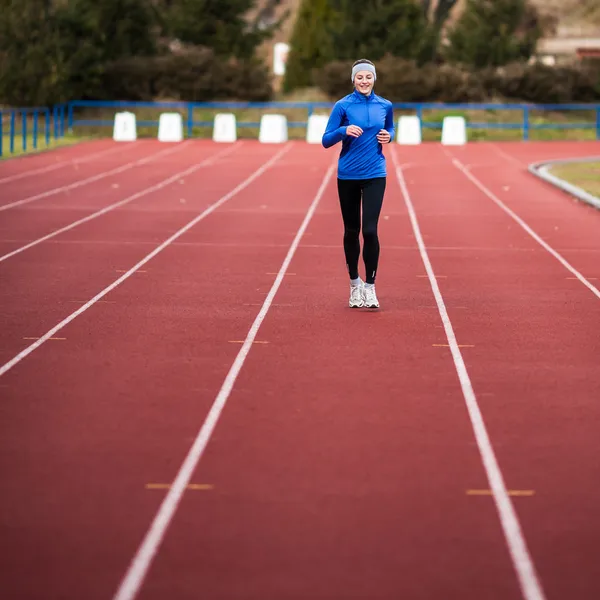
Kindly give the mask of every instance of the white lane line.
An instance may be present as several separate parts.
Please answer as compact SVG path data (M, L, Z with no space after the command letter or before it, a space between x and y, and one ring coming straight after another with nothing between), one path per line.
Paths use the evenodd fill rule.
M545 596L539 581L522 532L521 527L509 495L486 428L458 343L423 240L417 218L403 174L397 162L393 147L392 154L397 177L410 218L424 266L425 266L443 325L458 376L476 441L493 496L503 531L524 598L528 600L544 600Z
M508 160L512 162L516 165L520 167L527 167L523 162L512 155L506 152L495 144L491 143L490 145L499 155Z
M522 219L504 203L476 177L466 169L464 165L454 157L452 161L455 167L461 171L474 185L513 219L539 244L558 261L582 283L600 300L600 290L597 288L568 262L564 257L555 250L546 242Z
M258 169L230 192L211 205L199 215L189 222L152 251L124 274L100 292L85 304L51 329L38 340L29 346L9 361L0 367L0 376L3 375L54 335L134 274L138 270L189 230L249 185L260 176L292 147L288 144L266 163Z
M33 175L45 173L69 166L72 166L81 164L115 152L122 149L117 146L92 154L83 157L75 160L61 161L46 167L30 170L0 179L0 184L11 182L17 180Z
M328 170L289 249L271 289L254 321L242 346L234 361L214 402L167 495L161 505L113 599L116 600L133 600L139 591L153 559L174 516L183 494L190 481L215 428L246 358L252 347L260 327L267 314L291 261L335 170L333 164Z
M80 180L74 182L70 184L56 188L4 205L0 205L0 211L2 211L19 206L30 203L37 200L55 195L62 192L69 191L100 180L126 171L134 167L143 165L158 158L178 151L183 147L189 144L189 140L173 147L165 149L151 155L135 161L130 162L111 170Z
M219 158L231 153L234 149L238 149L244 142L240 142L234 146L230 146L226 149L199 163L166 179L159 183L134 194L122 200L112 204L72 223L35 240L4 255L0 256L0 263L24 251L87 222L97 218L115 209L123 206L133 201L163 188L175 182L183 176L187 176L204 167L209 165Z

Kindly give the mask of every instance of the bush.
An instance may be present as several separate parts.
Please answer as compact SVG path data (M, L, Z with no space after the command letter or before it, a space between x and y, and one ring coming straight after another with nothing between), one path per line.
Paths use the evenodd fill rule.
M475 75L458 67L447 65L438 66L433 64L420 67L413 61L387 57L377 63L377 74L376 93L394 102L477 102L485 99L485 90ZM351 62L338 61L328 65L319 72L316 77L318 86L332 98L339 98L351 92L353 87L350 81Z
M501 66L517 60L527 60L535 51L536 45L542 34L542 23L536 8L529 0L467 0L465 8L449 33L449 45L444 53L450 61L467 65L472 68L482 68L490 66Z
M269 73L264 65L251 61L224 60L219 58L208 48L196 48L175 54L142 58L138 57L119 61L109 65L105 73L104 88L106 98L139 101L150 101L157 97L196 102L223 99L234 99L252 101L261 101L268 100L273 96Z
M541 104L556 104L576 102L584 103L598 101L597 83L591 70L582 67L570 66L553 67L540 64L527 65L516 63L496 70L493 74L487 74L485 86L489 96L498 96Z
M540 64L529 65L521 63L514 63L503 67L469 71L455 65L446 64L440 65L430 64L420 67L413 61L387 57L377 63L377 74L376 93L394 102L444 102L448 103L481 102L497 99L548 104L578 102L584 103L598 101L600 97L600 78L597 71L590 67L551 67ZM329 64L319 71L316 77L318 86L332 98L339 98L353 91L350 79L351 61L338 61Z

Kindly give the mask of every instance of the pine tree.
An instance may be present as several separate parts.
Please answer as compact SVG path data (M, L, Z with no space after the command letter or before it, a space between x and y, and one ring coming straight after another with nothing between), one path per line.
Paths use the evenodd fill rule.
M448 60L477 68L483 68L489 66L500 66L515 61L528 59L535 50L537 42L542 33L539 16L535 8L526 0L468 0L464 11L449 35L450 45L446 53Z
M172 0L165 16L169 35L186 44L209 47L219 56L225 57L252 58L260 44L270 37L280 22L265 27L261 21L259 12L253 22L249 22L247 16L250 11L256 8L256 0Z
M356 60L360 57L378 61L386 54L408 58L420 58L430 40L427 16L422 5L415 0L312 0L303 0L290 42L291 48L284 85L286 91L312 83L312 71L334 60Z
M427 41L428 22L421 5L415 0L364 0L360 2L353 0L330 0L339 17L333 36L336 58L350 60L362 57L378 60L387 54L398 57L409 58L417 58L422 54L423 46Z
M57 37L53 27L53 12L49 0L0 0L0 103L16 106L34 105L41 106L57 100L60 75L57 71L56 58Z
M145 0L71 0L56 10L56 21L59 34L59 61L62 67L68 98L95 98L104 96L103 78L106 67L112 63L135 56L151 56L156 54L156 15Z
M284 90L289 91L294 89L311 85L312 81L312 71L321 67L336 57L332 40L332 32L334 21L336 16L330 5L330 0L303 0L298 13L290 41L290 53L287 60L284 84Z

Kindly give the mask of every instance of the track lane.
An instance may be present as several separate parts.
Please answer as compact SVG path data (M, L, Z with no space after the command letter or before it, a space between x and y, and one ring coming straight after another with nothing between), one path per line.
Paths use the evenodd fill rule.
M3 159L0 162L0 185L5 178L23 178L25 174L40 170L58 167L63 168L58 165L73 165L73 162L79 161L84 155L91 155L104 152L115 147L116 143L109 139L100 139L80 142L76 144L44 150L40 152Z
M42 244L0 263L0 273L6 284L0 291L0 301L3 307L3 320L6 325L0 330L0 360L4 362L32 343L22 338L40 336L124 273L158 245L236 185L244 180L275 154L273 147L257 152L242 146L234 152L240 152L246 161L234 170L225 156L213 165L210 172L216 183L205 193L199 194L210 173L199 169L180 184L176 182L63 234L58 238L64 241L85 240L77 249L71 244ZM179 205L182 194L201 197L203 201L184 211L172 211L172 205ZM129 242L150 241L153 245L150 249L144 244L114 244L121 240ZM102 240L112 240L112 244L93 244L88 242L98 238ZM154 207L144 212L144 219L136 207ZM147 272L151 266L142 270Z
M174 193L173 188L185 185L185 179L202 169L209 168L217 160L237 150L242 144L218 149L208 146L200 147L188 146L184 158L175 156L175 160L163 160L168 157L161 157L162 161L138 167L133 174L125 177L120 175L100 184L85 196L67 199L37 208L33 213L28 205L20 210L15 209L0 229L0 236L4 230L7 239L0 240L0 263L41 243L51 240L86 223L155 193L161 193L168 188ZM180 187L181 195L178 203L185 203L190 188Z
M42 588L46 598L64 597L76 590L77 597L110 598L161 497L144 486L180 460L239 346L229 341L242 335L257 309L245 305L265 299L260 289L274 280L271 274L286 249L262 252L244 245L255 229L255 239L270 249L271 238L289 243L294 234L285 234L299 225L308 203L302 190L318 184L325 167L306 160L302 146L292 145L289 164L285 158L231 200L230 218L215 224L219 209L183 236L181 245L169 247L148 264L148 271L128 280L106 298L115 304L97 304L63 330L68 342L58 347L49 341L3 377L2 422L12 426L2 432L5 450L0 469L11 476L1 502L3 519L2 555L8 557L8 593L37 598ZM244 164L263 161L281 148L249 147ZM234 224L240 220L240 211L260 213L260 220L246 222L246 238L237 239ZM196 243L220 228L224 242L237 241L214 251L214 247ZM234 170L228 165L228 178L214 168L211 176L231 189ZM157 218L166 215L168 199L156 199ZM46 492L42 496L23 494L34 485ZM243 167L239 155L233 163L238 171ZM64 542L56 552L56 535ZM190 217L182 210L178 218ZM248 302L232 302L237 297Z
M105 143L106 147L99 146L98 149L88 149L88 152L81 153L81 155L73 157L65 156L66 157L55 156L53 152L45 162L44 166L35 167L23 170L14 174L0 177L0 185L4 185L8 183L24 179L30 177L42 175L62 168L69 167L77 168L82 163L98 160L107 155L122 151L122 147L114 144L109 145Z
M432 253L433 266L447 277L439 282L444 296L449 298L451 315L458 337L475 347L464 352L475 390L482 397L482 409L508 486L517 490L531 490L535 495L515 500L515 506L548 599L574 597L592 600L600 595L591 540L600 535L597 507L600 500L598 445L600 374L596 358L600 350L600 301L578 281L569 279L570 273L456 168L440 148L422 148L416 160L420 168L410 169L410 187L420 219L432 245L462 247L463 251ZM537 232L542 232L552 246L558 241L574 250L570 257L580 269L589 253L577 251L593 249L593 230L600 232L598 213L576 204L540 183L517 172L520 167L504 163L502 172L474 165L472 171ZM446 153L474 162L485 163L491 153L479 147ZM438 181L432 182L428 168L434 160ZM554 223L560 223L560 237L552 238ZM441 219L444 213L455 213L455 220ZM486 238L488 250L478 249Z
M600 211L586 204L576 201L572 197L532 176L520 162L521 158L510 161L508 157L518 156L519 149L515 148L512 155L505 151L506 157L502 171L485 168L475 168L471 170L477 181L519 215L545 241L596 287L600 289L600 271L599 264L600 250L599 235ZM530 152L531 162L537 161L539 157L550 152L538 149ZM582 285L570 272L566 271L563 276L575 286ZM588 153L600 155L600 143L588 145ZM466 161L470 160L469 155L463 153Z
M60 169L35 175L25 178L9 181L0 185L0 209L3 217L14 208L28 206L56 198L81 193L86 187L100 181L104 181L113 174L126 173L143 161L147 161L153 156L160 153L164 156L181 149L182 145L169 147L157 142L136 144L124 146L120 152L102 154L94 160L74 163L71 169Z
M423 277L403 212L385 211L381 229L386 241L379 295L385 306L380 315L349 315L366 351L352 363L339 365L355 341L348 330L332 327L332 317L347 298L340 244L332 244L331 230L339 225L333 189L326 206L312 225L262 330L270 344L255 346L194 482L214 484L214 490L189 490L142 597L197 597L199 589L215 598L261 589L262 597L286 598L296 590L323 597L346 589L346 597L396 597L398 587L412 598L472 594L482 597L520 598L490 498L464 495L467 486L478 489L486 486L466 421L446 350L432 345L443 342L443 331L428 339L437 313ZM23 489L44 491L3 513L30 526L38 524L36 546L28 536L13 540L10 553L25 559L46 585L48 597L62 597L65 581L91 598L111 595L106 581L120 579L127 557L110 526L90 537L92 523L136 523L137 533L126 534L131 552L160 499L146 498L166 491L139 489L152 478L170 480L219 386L233 350L198 336L208 305L220 339L243 330L271 284L274 259L285 255L307 178L279 168L267 175L275 199L240 196L209 217L199 236L188 235L170 248L171 260L127 282L136 290L117 289L119 314L109 304L95 306L81 321L76 348L49 347L28 366L35 375L11 385L0 379L0 395L18 389L19 410L3 405L1 421L14 427L6 460L23 474L8 479L9 496L22 500ZM556 275L562 267L455 169L444 155L428 147L406 151L406 176L448 309L461 340L476 345L463 352L510 489L535 490L535 495L513 499L550 598L595 598L599 589L593 580L600 466L594 452L599 421L594 399L600 396L594 357L598 355L598 314L590 309L589 292L576 280L557 285ZM94 247L98 262L110 248L148 253L154 227L148 213L185 215L188 207L167 196L133 205L123 220L97 221L79 239L75 234L47 244L72 253ZM528 188L518 169L492 178L478 144L473 172L495 190L511 177L512 189L499 196L542 228L546 186ZM581 237L576 214L557 209L562 235L572 260L596 252L587 219ZM39 594L33 571L15 567L32 598ZM315 165L313 156L294 154L284 164L306 169ZM371 356L381 356L382 339L396 371L390 380L390 362L373 363ZM73 499L73 481L77 481L78 501L68 516L60 511ZM217 275L189 283L199 266ZM245 298L252 307L231 307L231 298ZM367 395L367 367L378 382ZM402 462L379 464L381 456L402 456ZM320 389L336 398L330 405L317 396ZM269 366L293 364L290 376ZM294 193L277 188L284 176ZM363 567L368 553L382 561ZM384 317L376 326L361 318ZM289 548L288 533L295 534L295 548ZM78 369L64 371L65 358ZM101 589L86 593L91 580ZM40 300L51 303L55 289ZM406 296L387 291L397 285ZM255 390L268 388L259 402ZM48 473L41 460L53 460ZM184 393L174 394L173 380ZM232 572L243 578L237 587Z
M400 195L391 177L381 223L383 252L377 291L384 308L379 313L349 310L341 241L342 231L334 184L328 188L256 339L265 342L252 348L192 482L215 486L209 491L186 493L139 598L195 598L200 590L208 598L413 598L456 597L517 598L521 597L492 504L474 503L465 490L485 486L485 476L476 450L452 362L444 348L444 334ZM412 239L412 248L400 245Z

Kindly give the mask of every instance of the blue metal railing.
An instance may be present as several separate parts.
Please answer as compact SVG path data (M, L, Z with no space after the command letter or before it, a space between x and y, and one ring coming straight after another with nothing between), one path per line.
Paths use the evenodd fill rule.
M35 150L39 147L40 141L44 143L46 147L50 145L52 140L64 137L66 129L67 105L61 104L51 108L45 107L0 108L0 158L7 153L14 154L16 149L16 144L20 141L22 151L26 152L31 142L31 148Z
M532 104L516 103L504 104L496 103L484 104L404 103L400 102L393 105L395 111L410 111L420 118L423 129L441 129L443 123L433 120L427 120L427 112L436 111L456 112L461 111L511 111L521 115L518 121L506 122L466 121L469 129L521 130L523 140L530 140L532 130L594 130L596 138L600 140L600 104ZM175 102L127 102L74 101L69 103L67 111L68 127L71 132L78 126L112 127L113 119L76 119L75 114L78 109L113 109L134 111L138 109L175 110L181 112L184 118L187 137L192 137L193 127L212 127L213 121L196 120L195 111L230 111L252 109L271 110L301 109L306 111L307 119L302 121L292 121L287 124L291 128L306 128L308 117L318 110L331 110L333 102L205 102L197 103ZM589 121L537 123L531 116L532 112L586 112L591 116ZM238 121L237 126L241 128L257 128L261 123L254 121ZM146 120L138 121L138 125L146 127L158 127L158 120Z
M65 136L66 131L72 132L78 127L113 127L115 121L111 118L91 118L88 114L83 118L77 118L77 113L83 109L131 110L146 109L178 111L183 115L187 138L192 137L194 127L212 128L213 121L197 120L197 111L235 111L253 109L264 111L298 109L306 111L306 120L289 122L288 126L295 129L306 128L308 117L316 111L329 112L334 104L330 102L208 102L195 103L185 102L73 101L52 107L0 109L0 157L7 153L13 154L19 139L23 152L27 151L30 142L33 149L37 149L41 139L48 147L52 141ZM596 139L600 140L600 104L503 104L497 103L479 104L409 103L394 103L394 110L416 114L420 118L423 129L442 129L441 119L434 120L426 118L431 111L454 113L468 111L511 111L518 115L519 119L503 122L467 119L467 127L472 130L522 130L522 140L529 140L533 131L548 130L590 130L595 132ZM537 122L531 115L535 113L575 112L588 113L589 120L566 122ZM138 126L157 128L160 121L151 118L138 120ZM237 121L238 128L259 128L259 121Z

